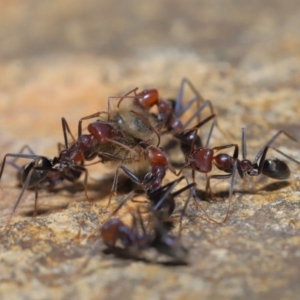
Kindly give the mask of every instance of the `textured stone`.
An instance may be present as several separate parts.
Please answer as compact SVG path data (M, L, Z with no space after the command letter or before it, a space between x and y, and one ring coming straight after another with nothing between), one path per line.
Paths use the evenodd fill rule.
M174 1L171 6L155 0L145 4L135 0L121 2L114 6L111 1L76 2L72 1L15 1L1 1L0 8L0 64L1 158L6 153L16 153L25 144L30 145L36 153L52 157L57 154L57 142L63 142L60 117L66 117L75 136L79 118L106 109L108 96L120 95L137 86L141 88L156 87L164 98L175 97L182 77L189 77L205 98L211 99L219 117L219 125L232 137L224 137L216 130L210 145L217 146L229 143L240 143L241 128L246 127L248 156L251 160L268 139L279 129L284 129L299 139L300 26L297 1L226 1L221 3L209 1ZM100 165L91 166L88 190L92 203L86 201L81 183L63 183L50 192L45 190L39 193L38 217L32 218L34 195L33 191L26 192L9 226L9 232L3 234L6 221L20 192L14 169L7 165L1 180L0 225L0 295L6 299L119 299L125 296L135 299L216 299L291 299L299 295L300 255L300 236L299 167L288 161L292 173L289 181L279 182L262 177L237 180L228 221L219 226L203 219L203 213L190 206L184 219L183 242L190 250L189 266L174 266L121 259L103 253L104 246L99 239L98 229L116 205L115 200L109 210L105 209L113 175L113 170ZM299 161L299 145L281 136L275 144L278 148ZM203 203L203 207L215 218L222 219L229 203L219 198L215 203ZM121 179L117 199L121 199L134 187L125 179ZM205 175L197 175L199 194L205 189ZM228 185L217 182L212 184L214 191L227 189ZM184 197L178 198L178 208L182 207Z

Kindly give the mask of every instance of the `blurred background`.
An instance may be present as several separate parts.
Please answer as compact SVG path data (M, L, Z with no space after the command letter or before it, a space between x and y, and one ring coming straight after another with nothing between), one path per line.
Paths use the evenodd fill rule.
M149 2L132 0L120 1L58 1L12 0L0 2L0 108L4 116L0 121L2 139L8 143L13 138L40 139L45 135L57 139L60 134L60 117L66 116L74 127L77 119L100 109L107 98L138 86L142 88L152 87L159 88L164 97L175 97L182 77L188 77L203 94L214 101L220 112L233 116L237 111L244 125L254 116L260 122L258 105L258 89L263 92L268 107L274 92L273 102L280 92L286 98L284 120L294 121L287 111L296 109L286 93L289 88L298 87L299 77L300 20L297 1L290 0L283 2L279 0L259 1L201 1L189 0L184 2L177 0L171 2L155 0ZM282 114L282 108L280 104L273 116L263 117L270 123L277 121L277 114ZM45 111L51 132L44 126L36 126L36 122L44 123ZM248 106L246 110L236 105L242 103ZM234 104L234 111L229 110Z

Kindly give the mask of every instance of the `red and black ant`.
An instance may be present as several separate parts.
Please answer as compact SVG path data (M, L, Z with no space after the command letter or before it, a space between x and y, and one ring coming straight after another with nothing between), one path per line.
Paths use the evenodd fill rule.
M236 170L242 179L245 175L252 176L256 176L263 174L269 177L280 180L288 178L290 174L289 168L286 163L276 158L267 159L266 156L269 149L271 148L281 154L288 159L299 165L300 163L282 152L270 145L276 140L280 134L284 134L293 141L298 141L284 131L278 131L264 146L257 154L253 162L246 159L246 145L244 129L242 129L242 160L238 159L238 144L231 144L213 148L203 147L197 148L193 146L191 151L186 154L186 162L176 175L180 175L184 168L191 168L193 172L193 181L195 181L195 171L202 173L205 173L207 178L206 190L211 192L210 183L210 179L226 179L231 177L231 181L229 191L229 203L227 212L223 222L228 218L230 202L232 195L236 172ZM213 164L220 170L229 174L223 175L215 175L207 176L208 173L211 172ZM232 156L226 153L222 153L215 155L215 152L234 147L234 151Z
M90 160L96 157L98 153L98 148L100 144L110 143L123 147L128 151L137 154L132 149L112 139L119 134L109 124L98 122L89 124L88 130L92 133L90 134L82 134L81 121L92 117L90 116L80 119L78 127L78 138L70 147L67 138L67 132L72 135L66 120L62 117L62 123L65 145L65 149L60 151L59 156L52 159L47 157L35 154L30 150L31 154L15 153L8 153L4 156L0 172L0 181L2 176L6 162L7 157L31 159L31 162L24 167L21 174L21 181L23 185L21 192L13 208L10 218L12 217L26 189L35 187L49 179L52 182L57 179L66 179L73 182L80 177L81 173L85 173L84 182L84 188L87 199L90 199L88 197L86 188L88 175L88 171L83 165L84 160ZM36 193L34 216L36 215L37 203L37 188Z
M139 161L139 153L132 148L137 146L140 141L137 137L133 137L126 131L115 124L123 123L119 120L115 121L104 121L98 120L89 124L87 128L90 134L82 134L82 121L97 117L104 113L108 114L110 120L111 111L107 112L99 112L80 119L78 123L78 138L75 140L65 119L66 118L62 118L62 124L64 139L64 145L65 149L61 150L58 156L51 159L47 157L33 154L8 153L4 156L0 172L0 181L2 176L7 157L31 159L32 161L23 168L21 176L21 180L23 187L19 196L14 206L11 216L13 215L26 189L36 187L41 183L51 178L62 178L74 181L79 177L81 173L85 172L84 183L85 194L88 200L86 187L87 185L88 171L83 165L84 160L91 160L99 156L104 162L107 158L112 161L120 160L124 163L128 162L132 163L133 159ZM133 111L129 112L135 117L136 122L140 124L148 125L148 120L141 116L139 112ZM68 133L73 137L73 143L69 146L67 135ZM153 135L153 129L157 135L159 141L159 135L150 123L151 135ZM36 195L34 215L36 215L37 201L37 188ZM150 138L148 136L147 143ZM121 151L121 155L117 153Z
M189 183L185 176L181 176L181 177L162 186L154 191L143 191L146 195L151 204L151 212L155 215L158 220L164 224L165 228L170 229L173 227L170 217L173 213L176 206L175 197L179 195L185 191L189 189L190 190L189 195L186 201L188 202L192 195L197 206L199 203L194 189L195 183ZM128 194L120 204L114 211L112 215L114 215L129 199L133 198L141 193L138 191L133 191ZM177 191L173 192L174 188L185 178L187 184L183 187ZM181 223L180 225L180 232L181 230Z
M18 166L15 161L15 160L21 156L17 156L14 160L5 162L13 167L18 170L18 179L23 186L26 180L31 169L35 170L32 174L28 183L27 189L34 188L35 194L35 202L33 216L34 217L36 216L37 210L38 190L41 188L45 188L50 189L59 184L63 181L66 180L73 183L79 179L82 174L82 169L66 169L61 172L45 172L41 170L38 170L38 168L45 168L50 167L54 164L49 158L41 156L38 161L33 160L28 164L23 167ZM32 156L36 155L32 149L28 145L24 145L18 154L22 154L26 149ZM82 160L79 165L82 167L84 162ZM18 206L18 200L16 204Z
M160 221L153 215L150 216L151 223L147 227L147 231L142 218L139 209L137 209L138 215L132 214L133 221L131 226L126 225L118 218L113 218L106 221L101 228L101 235L103 242L107 245L110 252L115 254L139 259L140 252L153 248L159 253L166 255L174 259L179 263L187 263L188 250L182 245L179 238L169 234Z
M192 140L197 147L201 147L202 143L200 138L197 134L195 137L195 131L187 129L194 119L197 117L199 124L200 120L200 115L204 108L208 107L210 111L210 115L215 115L213 106L210 100L204 100L204 99L188 79L184 78L181 82L177 98L176 100L164 100L160 98L156 89L145 90L139 93L135 93L137 89L132 90L135 94L133 97L135 106L139 106L147 112L153 107L157 106L157 118L159 123L158 127L161 129L165 128L167 133L171 133L176 138L180 141L181 147L184 154L190 151ZM180 118L194 103L198 104L196 110L184 125L180 119ZM183 107L182 106L184 87L188 86L195 96ZM224 133L217 123L216 119L214 119L214 123L222 133ZM122 100L125 98L121 98L118 104L118 108ZM192 126L193 129L196 126Z
M127 176L135 183L144 187L146 193L152 193L161 187L164 178L167 170L170 170L172 173L177 175L176 172L169 162L167 155L163 150L157 146L150 145L150 146L144 143L140 143L141 148L142 147L145 161L148 162L151 168L142 181L131 171L127 168L122 165L118 166L115 175L113 182L112 188L111 195L109 199L109 204L112 195L116 192L119 173L119 169L122 169ZM195 132L198 128L206 123L213 118L215 118L215 114L207 118L199 123L193 130ZM209 141L210 136L209 134L208 141ZM192 135L195 137L197 135Z

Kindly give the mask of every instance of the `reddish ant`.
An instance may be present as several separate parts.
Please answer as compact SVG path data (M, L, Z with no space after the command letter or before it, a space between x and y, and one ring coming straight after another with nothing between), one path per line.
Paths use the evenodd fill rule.
M269 149L271 148L290 160L299 165L300 163L282 152L270 145L276 140L280 134L284 134L293 141L298 141L284 131L278 131L264 146L257 154L253 162L246 159L246 145L244 129L242 129L242 160L238 159L238 144L231 144L213 148L203 147L197 148L192 145L192 150L186 154L186 162L176 175L180 175L183 169L188 167L192 169L193 173L193 182L195 171L207 174L206 194L209 190L211 194L210 181L212 179L226 179L231 177L231 180L229 192L229 202L226 215L222 222L226 221L228 217L230 205L230 201L232 196L236 172L236 170L242 179L245 175L256 176L262 174L275 179L285 179L289 177L290 173L289 169L286 163L276 158L267 159L266 156ZM213 164L220 170L230 174L222 175L215 175L207 176L207 175L212 169ZM233 147L234 151L232 156L226 153L222 153L215 155L215 152Z
M202 146L201 140L199 136L195 135L195 131L187 129L188 126L197 116L199 124L200 120L200 115L204 108L208 107L210 111L210 115L215 115L211 101L203 98L188 79L184 78L181 82L177 98L176 100L164 100L159 98L157 89L145 90L139 93L135 93L137 89L132 90L135 94L134 99L134 105L139 106L147 112L153 107L156 106L158 111L157 116L160 129L165 128L168 133L172 133L180 142L183 153L186 153L190 151L192 140L197 148ZM179 118L196 102L197 104L197 109L184 125ZM194 96L183 108L182 105L184 87L187 85L192 91ZM219 126L215 119L214 122L221 132L224 133ZM122 100L125 98L121 98L118 104L118 108Z

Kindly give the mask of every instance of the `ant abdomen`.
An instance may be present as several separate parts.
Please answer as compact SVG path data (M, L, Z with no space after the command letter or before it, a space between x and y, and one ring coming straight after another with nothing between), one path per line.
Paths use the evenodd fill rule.
M35 159L25 166L23 172L21 176L21 180L22 184L24 184L30 172L31 172L31 175L26 188L30 188L36 185L40 182L46 178L49 172L45 170L48 170L52 168L52 163L48 158L44 157L40 157L36 159ZM40 170L37 169L39 168Z
M281 180L288 179L290 175L290 170L288 166L285 162L280 160L276 158L265 159L262 171L263 174L271 178Z

